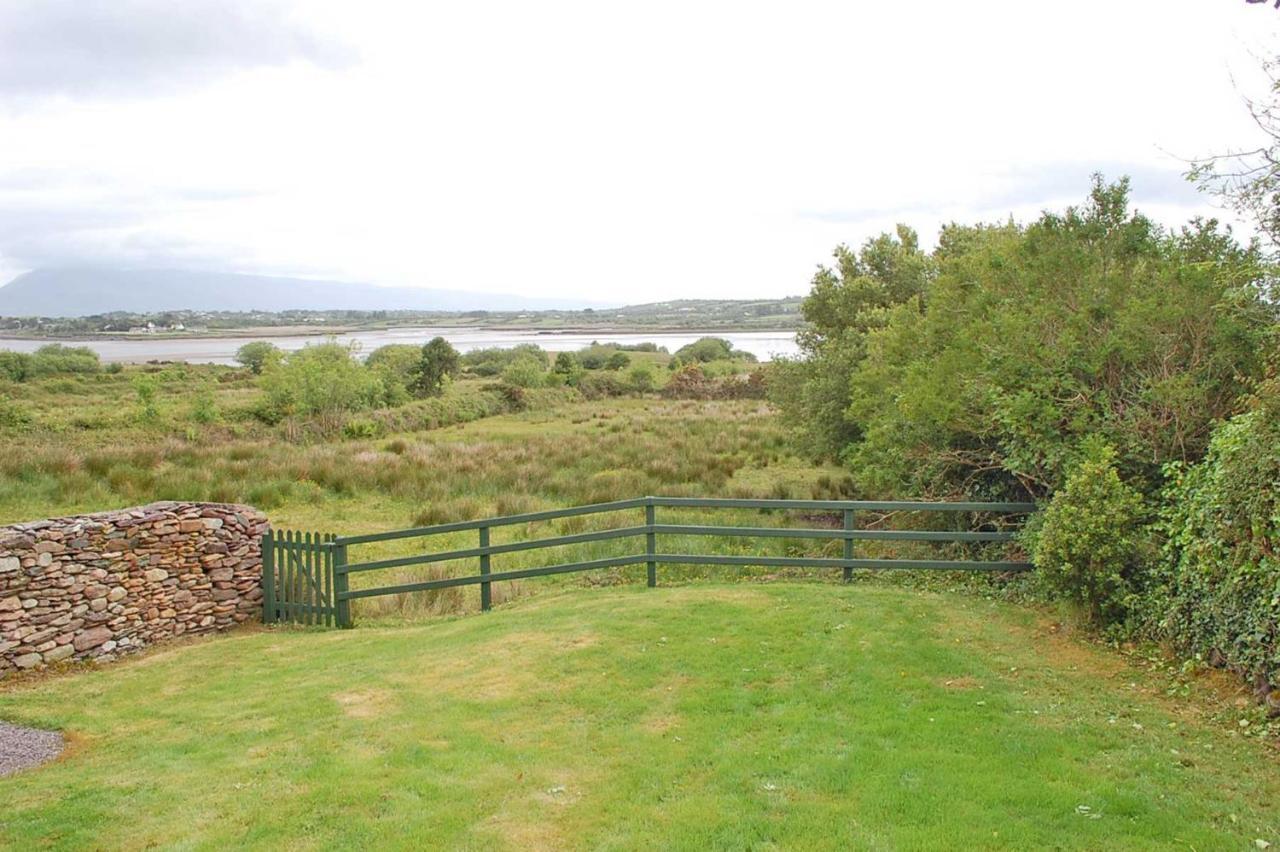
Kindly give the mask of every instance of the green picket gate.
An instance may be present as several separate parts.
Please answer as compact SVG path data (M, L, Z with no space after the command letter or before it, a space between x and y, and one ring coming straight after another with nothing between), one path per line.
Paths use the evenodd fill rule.
M351 627L351 600L479 585L481 610L491 609L491 584L496 582L644 564L648 586L656 586L659 565L784 566L839 569L848 583L856 569L905 569L1019 572L1032 569L1027 561L918 558L872 558L856 555L856 543L866 541L957 543L1014 543L1019 522L1037 509L1032 503L683 498L650 496L640 498L377 533L341 536L269 530L263 537L264 621ZM839 556L779 556L669 552L659 546L659 538L686 537L804 539L840 543ZM742 526L658 523L658 508L829 513L841 523L835 528ZM636 549L624 555L510 570L493 570L492 557L608 540L636 540ZM491 531L572 517L642 511L643 523L538 539L493 543ZM989 517L976 529L860 529L856 517L864 512L883 513L919 512L956 514L975 513ZM362 583L358 589L350 588L350 575L382 570L476 558L478 573L385 586ZM347 548L397 540L420 539L463 532L474 532L476 546L442 550L426 548L412 555L352 562Z
M339 626L339 610L334 581L334 535L322 533L267 530L262 539L264 623L287 622L312 625Z

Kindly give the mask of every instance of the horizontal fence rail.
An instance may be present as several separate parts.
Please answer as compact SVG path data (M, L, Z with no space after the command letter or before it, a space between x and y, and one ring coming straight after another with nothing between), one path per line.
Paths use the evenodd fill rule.
M1006 543L1016 540L1017 533L1009 529L960 531L868 529L856 528L857 513L942 512L1024 516L1036 510L1032 503L990 502L865 501L648 497L353 536L268 531L263 540L264 620L351 626L350 600L480 585L482 611L492 608L491 583L644 564L649 587L656 585L659 564L839 568L848 582L854 569L907 569L1018 572L1032 568L1026 561L889 558L855 557L855 541L885 541L952 543ZM841 557L696 554L659 551L659 536L810 539L843 542ZM658 508L734 509L764 511L809 511L837 513L843 522L840 528L738 526L657 523ZM582 544L644 537L643 553L502 571L492 571L492 556ZM492 545L492 529L574 517L633 511L644 511L644 524ZM467 531L477 532L477 546L356 562L348 560L348 547ZM351 574L477 558L478 574L351 590Z

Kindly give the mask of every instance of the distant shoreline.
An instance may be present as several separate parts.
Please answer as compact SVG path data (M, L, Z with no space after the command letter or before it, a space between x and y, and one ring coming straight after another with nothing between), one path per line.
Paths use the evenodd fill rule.
M271 326L213 329L191 332L160 331L151 333L91 332L43 334L25 330L0 330L0 340L97 341L201 340L250 337L261 338L308 336L313 337L337 336L365 332L423 329L439 329L443 331L502 332L524 332L538 335L587 334L598 332L604 334L665 334L776 333L798 332L802 326L706 326L688 327L661 325L569 325L550 327L526 324L414 324L376 324L315 327L311 325L295 326Z

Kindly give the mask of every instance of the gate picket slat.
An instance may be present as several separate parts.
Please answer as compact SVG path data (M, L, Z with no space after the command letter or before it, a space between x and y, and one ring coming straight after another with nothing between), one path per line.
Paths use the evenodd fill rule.
M291 546L293 531L289 530L285 534L282 542L281 553L282 572L280 587L280 601L282 620L287 621L292 621L289 603L292 599L291 588L291 579L292 565L291 558L292 550Z
M325 576L327 611L327 625L331 627L336 626L336 610L333 592L333 542L334 534L327 536L329 545L326 550L326 565Z
M305 624L311 627L314 623L314 561L313 536L312 532L306 532L306 555L305 559L306 585L305 597L306 603L306 611Z

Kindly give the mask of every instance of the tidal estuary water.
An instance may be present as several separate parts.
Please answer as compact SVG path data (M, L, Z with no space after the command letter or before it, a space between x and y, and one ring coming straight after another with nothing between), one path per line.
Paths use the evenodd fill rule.
M341 342L357 341L363 354L390 343L420 344L436 336L442 336L462 352L489 347L510 347L531 342L550 352L576 350L596 341L603 343L629 343L652 342L672 352L702 336L711 335L730 340L735 348L752 353L762 361L798 353L795 333L790 331L736 332L709 331L655 332L561 331L503 330L438 327L416 327L354 332L333 336ZM260 337L246 336L206 338L164 338L141 335L128 339L60 339L56 341L0 337L0 349L29 352L51 341L70 346L87 346L98 353L103 362L139 363L154 360L200 363L233 364L235 353L240 346L253 340L266 339L288 352L325 340L324 335L296 335Z

